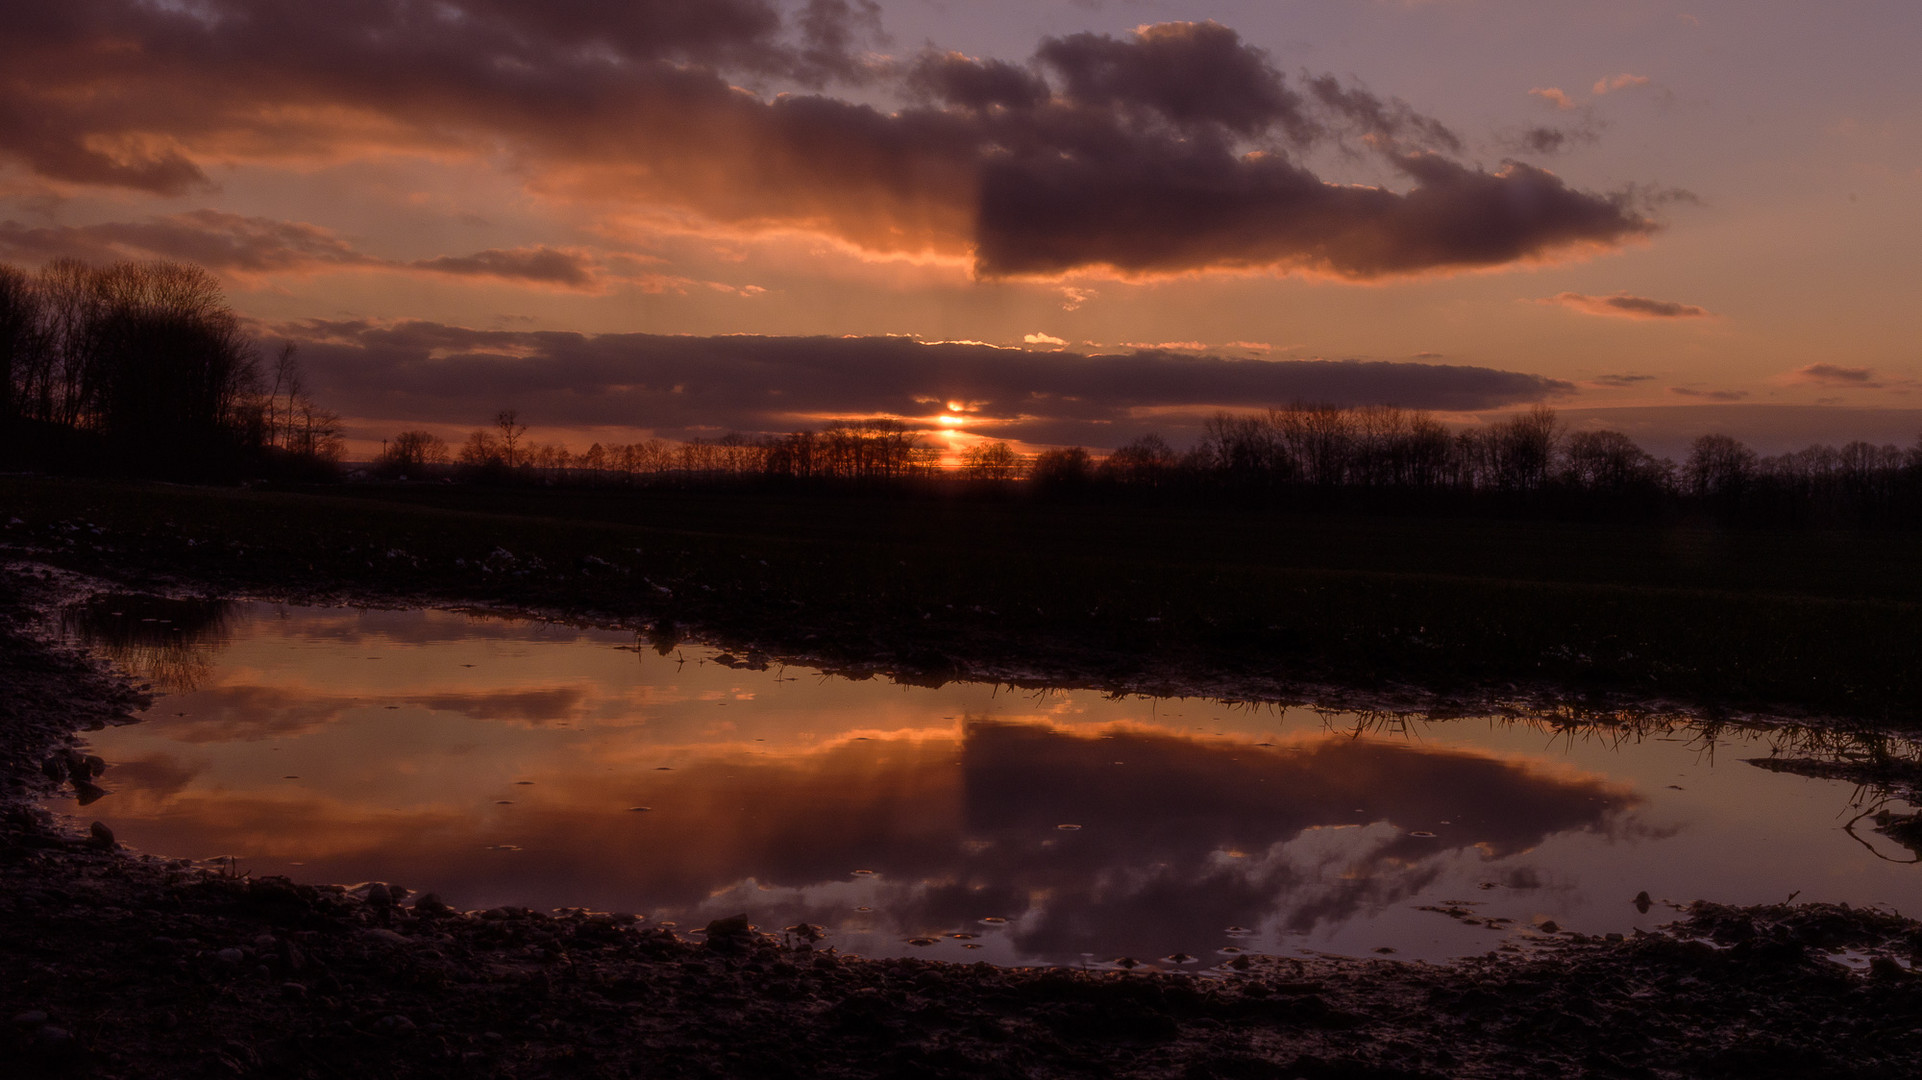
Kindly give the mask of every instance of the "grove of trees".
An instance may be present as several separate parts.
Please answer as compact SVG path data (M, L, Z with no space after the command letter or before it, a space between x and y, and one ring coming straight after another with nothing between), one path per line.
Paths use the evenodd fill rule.
M303 389L292 347L282 350L267 380L257 353L210 272L190 264L161 261L95 265L65 258L48 263L35 274L0 263L0 459L41 467L197 477L255 471L278 460L326 463L340 456L339 418L317 407Z

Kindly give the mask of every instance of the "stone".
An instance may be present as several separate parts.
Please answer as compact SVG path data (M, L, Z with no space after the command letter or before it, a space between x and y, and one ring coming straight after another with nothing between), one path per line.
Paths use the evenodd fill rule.
M215 955L216 959L225 964L239 964L246 956L241 949L229 947L219 950Z
M35 1028L48 1024L49 1017L46 1012L39 1010L29 1010L16 1014L11 1021L17 1026Z

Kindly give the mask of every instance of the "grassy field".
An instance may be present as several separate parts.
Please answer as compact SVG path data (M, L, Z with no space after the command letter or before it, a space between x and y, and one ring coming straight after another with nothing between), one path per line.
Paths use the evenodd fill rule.
M13 476L0 479L1 538L72 566L137 582L170 575L242 592L334 592L537 606L709 636L728 645L941 677L983 668L1057 673L1074 681L1138 685L1166 673L1227 683L1240 677L1372 687L1389 681L1456 699L1541 691L1600 707L1625 699L1667 699L1701 709L1766 709L1829 714L1914 728L1922 668L1922 562L1915 533L1730 530L1703 525L1600 525L1538 520L1230 511L1190 507L771 493L360 486L281 491L197 488Z

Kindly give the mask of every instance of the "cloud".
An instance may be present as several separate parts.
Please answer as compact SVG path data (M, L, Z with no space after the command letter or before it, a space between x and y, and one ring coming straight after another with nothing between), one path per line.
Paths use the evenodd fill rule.
M1572 292L1564 292L1537 302L1562 306L1588 314L1639 319L1682 319L1711 317L1712 313L1698 306L1672 301L1658 300L1621 293L1610 296L1595 296Z
M384 259L365 253L331 230L311 224L245 216L208 209L132 222L69 226L29 227L13 221L0 222L0 254L33 262L66 257L102 262L144 258L180 259L234 276L369 269L495 279L579 291L597 291L605 286L603 269L584 253L540 245L413 260Z
M238 215L212 210L201 210L138 222L32 228L10 220L0 224L0 249L12 257L38 261L65 256L100 262L137 258L170 258L192 261L217 271L248 274L376 265L380 261L358 251L331 231L309 224Z
M677 438L727 431L780 433L843 416L926 417L929 402L969 402L970 428L1033 441L1114 445L1153 427L1168 433L1199 424L1218 408L1257 407L1309 399L1466 412L1540 400L1572 391L1572 384L1536 375L1476 367L1400 362L1266 361L1158 350L1112 353L1046 352L890 337L711 337L476 330L424 322L391 324L315 321L276 328L301 345L314 395L329 407L355 418L396 423L479 423L510 405L536 425L557 427L630 426Z
M513 249L491 249L464 256L445 256L411 262L407 266L432 272L462 276L474 276L548 284L575 289L590 289L597 284L593 268L579 254L539 245L533 247Z
M1067 342L1063 339L1042 332L1037 333L1031 333L1024 336L1024 342L1031 345L1065 346Z
M1777 381L1787 384L1809 384L1835 387L1882 388L1885 384L1877 379L1873 369L1866 367L1849 367L1826 363L1812 363L1779 377Z
M1733 402L1742 400L1750 396L1748 391L1734 390L1708 390L1691 387L1671 386L1669 392L1676 395L1690 398L1721 402Z
M1565 127L1537 126L1502 133L1497 137L1500 144L1514 153L1541 156L1548 156L1560 153L1581 145L1592 145L1600 140L1600 124L1586 116L1578 125Z
M1609 388L1627 388L1655 380L1655 376L1643 374L1604 374L1590 380L1591 385Z
M1598 96L1625 89L1643 87L1649 85L1651 81L1648 77L1626 73L1622 73L1611 77L1606 77L1597 81L1592 88L1592 93Z
M931 52L908 64L877 64L864 49L878 37L873 3L815 0L785 13L770 0L510 3L506 0L447 0L431 5L365 0L348 7L233 0L164 5L138 0L71 0L12 13L0 49L0 155L47 179L179 195L228 166L325 163L408 154L511 169L541 199L668 209L728 229L802 228L875 252L969 258L981 277L1052 276L1080 269L1134 276L1253 269L1367 280L1532 262L1620 246L1655 230L1633 192L1588 193L1541 169L1512 163L1489 170L1457 161L1463 140L1411 106L1325 76L1284 78L1265 53L1218 23L1164 23L1121 35L1081 34L1043 39L1026 66ZM1302 163L1310 150L1357 145L1389 170L1394 186L1336 183ZM446 269L567 284L560 262L473 257ZM817 91L833 82L868 84L859 102Z
M1557 87L1538 87L1529 89L1528 93L1559 110L1568 111L1578 108L1577 103L1564 91Z

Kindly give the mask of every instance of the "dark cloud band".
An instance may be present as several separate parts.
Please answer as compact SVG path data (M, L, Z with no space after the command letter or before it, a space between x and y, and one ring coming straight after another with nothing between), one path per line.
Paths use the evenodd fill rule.
M1262 361L1150 350L1114 354L1038 353L975 344L925 343L908 338L720 337L484 331L418 322L384 326L357 322L315 322L280 329L301 342L315 396L346 415L404 423L479 423L510 406L534 423L556 427L629 426L677 437L733 431L774 434L842 416L932 417L954 402L970 430L1033 441L1111 446L1149 429L1173 430L1193 426L1217 408L1280 405L1299 400L1460 411L1496 408L1566 393L1574 387L1542 376L1484 368L1397 362Z

